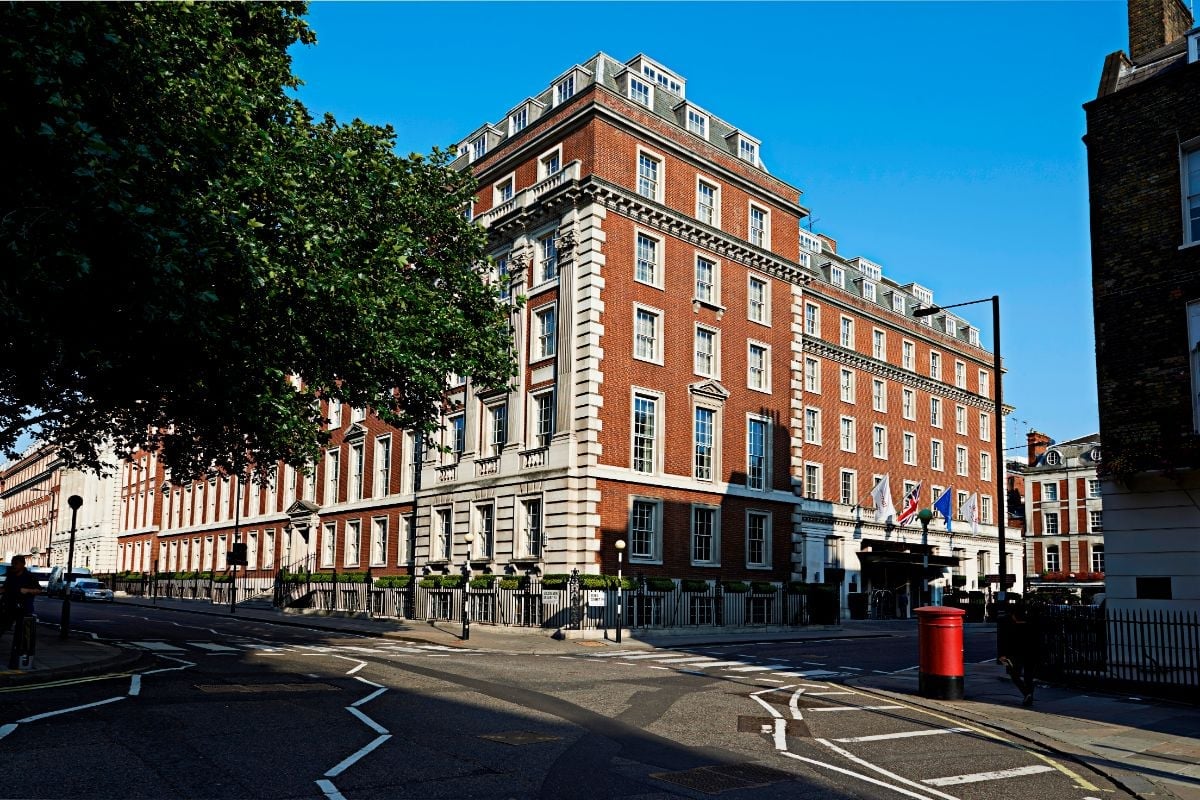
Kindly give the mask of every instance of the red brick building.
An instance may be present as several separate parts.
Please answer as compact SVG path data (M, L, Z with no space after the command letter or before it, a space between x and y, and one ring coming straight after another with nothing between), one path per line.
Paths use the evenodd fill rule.
M759 140L687 99L685 79L642 55L623 63L600 53L462 140L458 165L473 170L481 188L469 214L487 229L496 270L512 282L514 335L520 370L506 392L479 393L468 379L451 381L441 451L427 450L415 475L413 437L378 425L369 414L337 409L333 445L312 476L278 475L278 491L248 491L238 527L258 539L256 567L266 570L310 555L320 567L451 572L469 558L476 572L616 572L618 539L626 543L625 570L652 576L833 582L850 591L910 586L953 569L974 589L996 546L992 355L979 344L978 330L950 313L915 319L913 308L933 305L932 293L917 284L892 281L870 260L840 256L834 240L805 231L800 192L766 171ZM227 504L236 484L218 480L190 487L170 487L154 547L161 565L215 562L232 523ZM982 527L936 522L923 543L919 529L875 522L869 491L888 474L898 504L905 482L925 482L921 505L932 504L935 488L953 487L954 509L979 494Z

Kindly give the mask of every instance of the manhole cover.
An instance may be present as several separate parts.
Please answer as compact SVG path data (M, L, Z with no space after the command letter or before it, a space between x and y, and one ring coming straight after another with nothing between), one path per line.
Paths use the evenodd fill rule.
M498 733L481 735L480 738L486 739L514 746L518 746L558 740L560 737L526 731L510 731Z
M737 728L738 732L763 733L772 733L774 730L774 720L770 717L762 717L739 715L738 718Z
M708 794L715 794L735 789L751 788L790 779L790 775L782 771L747 763L743 764L703 767L679 772L651 774L651 777Z

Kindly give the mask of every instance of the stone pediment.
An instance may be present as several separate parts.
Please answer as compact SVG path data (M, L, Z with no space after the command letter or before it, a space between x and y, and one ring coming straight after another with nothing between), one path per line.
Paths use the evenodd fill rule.
M353 422L347 429L343 437L343 442L356 442L365 438L366 434L366 428L362 422Z
M312 502L304 499L297 499L286 509L286 513L290 516L305 515L310 515L315 513L319 510L319 506Z
M701 395L722 401L727 400L731 393L718 381L714 380L707 380L689 384L689 391L693 394Z

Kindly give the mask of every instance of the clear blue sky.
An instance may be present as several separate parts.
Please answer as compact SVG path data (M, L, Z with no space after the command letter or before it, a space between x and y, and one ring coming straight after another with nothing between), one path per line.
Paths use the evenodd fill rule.
M1022 445L1031 426L1061 441L1098 430L1091 303L1084 103L1094 97L1104 55L1127 46L1125 2L859 3L391 3L315 2L309 11L319 44L296 50L295 71L306 84L299 95L314 113L394 126L402 153L454 144L486 121L498 122L513 105L545 88L559 73L601 51L623 61L642 51L687 79L688 99L762 140L762 158L772 174L799 188L815 219L813 228L838 240L840 253L875 260L893 280L925 284L941 304L1001 296L1005 400L1016 407L1007 428L1010 447ZM957 309L991 341L990 304Z

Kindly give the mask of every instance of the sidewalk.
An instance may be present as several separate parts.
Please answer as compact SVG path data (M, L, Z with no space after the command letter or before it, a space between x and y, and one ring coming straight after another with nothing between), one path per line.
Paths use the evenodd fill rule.
M951 701L920 697L917 669L886 675L863 675L846 682L858 689L940 713L1012 738L1033 742L1086 765L1144 800L1200 800L1200 708L1127 696L1081 693L1070 688L1039 685L1033 708L1025 708L1001 666L990 662L965 665L964 699ZM472 625L469 642L461 640L461 625L279 612L268 607L239 606L235 616L316 630L518 653L568 655L616 645L609 639L555 639L542 629ZM152 655L90 641L77 631L69 640L59 640L57 626L42 623L33 671L0 673L0 687L21 684L39 684L81 675L130 670ZM839 627L754 631L723 636L650 632L625 633L622 649L694 646L698 644L879 637L915 628L914 620L846 621ZM119 604L229 617L229 609L201 602L121 597ZM0 648L6 655L9 639L0 640ZM1078 772L1086 779L1089 770L1081 767Z

